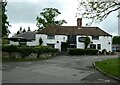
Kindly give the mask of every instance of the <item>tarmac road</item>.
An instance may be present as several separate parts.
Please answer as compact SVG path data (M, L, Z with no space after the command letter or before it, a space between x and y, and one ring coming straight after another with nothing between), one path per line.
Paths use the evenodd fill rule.
M95 61L99 61L112 58L116 58L119 57L114 55L110 56L111 55L107 56L58 56L48 60L37 61L23 62L15 62L3 63L3 69L2 74L3 74L2 78L2 82L5 83L118 83L119 81L113 79L102 74L96 70L95 69L93 66L93 64Z

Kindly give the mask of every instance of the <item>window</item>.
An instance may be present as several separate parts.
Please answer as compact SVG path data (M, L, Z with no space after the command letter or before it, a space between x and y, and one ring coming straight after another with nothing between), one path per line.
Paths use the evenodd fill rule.
M55 39L55 35L47 35L47 39Z
M92 40L99 40L99 36L92 36Z
M84 42L86 37L79 37L78 40L80 42Z
M19 42L19 45L27 45L27 42Z
M101 49L101 44L97 44L97 49Z
M91 44L90 47L90 48L95 49L96 49L96 45L95 44Z
M54 48L54 44L47 44L47 46Z
M71 44L76 44L76 35L68 35L68 43Z

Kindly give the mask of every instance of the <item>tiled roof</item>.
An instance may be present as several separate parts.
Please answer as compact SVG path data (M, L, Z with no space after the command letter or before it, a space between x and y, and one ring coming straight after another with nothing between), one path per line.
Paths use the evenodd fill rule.
M52 34L65 35L86 35L99 36L97 35L102 36L112 36L110 34L102 30L98 27L83 27L79 29L78 28L77 26L48 26L48 27L38 32L37 34Z
M29 31L27 32L21 33L17 35L10 37L13 38L21 38L29 40L34 40L35 38L35 34L37 33Z

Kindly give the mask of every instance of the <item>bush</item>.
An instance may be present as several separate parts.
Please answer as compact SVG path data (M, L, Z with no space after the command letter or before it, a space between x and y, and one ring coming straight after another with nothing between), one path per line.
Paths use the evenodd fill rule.
M115 53L113 52L111 52L111 55L115 55Z
M16 45L12 45L8 46L9 45L3 45L2 47L2 51L11 53L12 52L18 52L19 51L17 46Z
M32 53L33 49L32 47L28 47L22 46L24 47L19 47L19 53L20 53L22 58L23 58L30 55Z
M42 38L39 38L39 45L42 45L43 41Z
M59 51L57 50L59 49L55 49L51 47L45 46L37 46L34 48L34 52L37 53L37 58L39 58L39 55L45 53L53 53L53 54Z
M11 52L16 52L20 53L22 58L29 56L31 53L36 53L38 57L40 54L47 53L54 53L58 52L58 49L50 48L52 47L42 46L21 46L9 45L11 46L5 45L7 46L2 46L2 51L4 52L13 53Z
M69 49L68 54L71 55L97 55L98 51L99 50L91 49Z
M107 50L105 49L103 49L102 52L102 54L107 54Z
M101 55L103 53L100 51L98 51L98 54Z

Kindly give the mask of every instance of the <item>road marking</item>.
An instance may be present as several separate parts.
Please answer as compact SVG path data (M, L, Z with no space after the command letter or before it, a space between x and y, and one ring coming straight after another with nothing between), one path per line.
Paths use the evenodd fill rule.
M110 80L100 79L99 79L97 80L108 82L109 84Z

